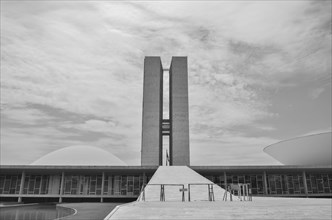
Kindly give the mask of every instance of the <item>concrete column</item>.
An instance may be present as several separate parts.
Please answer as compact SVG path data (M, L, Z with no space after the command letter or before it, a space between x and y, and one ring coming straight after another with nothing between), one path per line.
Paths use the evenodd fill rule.
M103 202L104 188L105 174L105 172L102 172L102 178L101 193L101 197L100 202Z
M264 195L268 195L268 191L267 180L267 176L265 170L263 173L263 183L264 191Z
M62 203L63 187L64 185L64 178L65 174L66 173L62 172L61 179L60 188L59 203Z
M22 196L24 188L25 176L25 171L22 171L20 186L19 195L18 201L19 203L22 202Z
M145 57L144 62L144 73L143 96L143 105L142 128L142 135L141 158L141 166L155 166L162 165L162 128L163 106L163 70L160 57Z
M170 139L171 165L182 166L189 166L190 164L189 134L189 119L188 86L188 78L187 57L172 57L170 69L170 123L171 127L170 132L171 132Z
M42 187L43 177L41 174L41 178L39 188L39 194L41 194Z
M147 185L146 175L145 171L144 173L143 171L143 187L146 183Z
M306 197L308 197L308 190L306 178L306 174L304 170L302 173L303 179L304 188Z
M227 176L226 172L223 173L224 177L225 190L227 190Z

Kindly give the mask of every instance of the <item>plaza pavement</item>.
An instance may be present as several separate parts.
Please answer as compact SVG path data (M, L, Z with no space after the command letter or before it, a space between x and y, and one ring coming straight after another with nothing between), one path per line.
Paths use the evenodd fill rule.
M186 166L167 166L159 167L149 182L145 189L145 200L142 199L142 193L137 202L130 203L116 207L104 220L123 219L192 219L281 219L286 220L301 219L331 219L332 213L332 208L331 199L299 198L256 197L253 197L253 201L239 201L235 196L233 201L222 201L225 190L214 184L215 197L216 201L207 201L208 195L207 185L198 186L190 191L191 198L191 202L188 201L188 191L185 195L185 201L182 203L182 194L179 190L182 186L165 186L165 202L160 202L160 184L183 184L186 189L189 183L212 184L212 182Z
M279 219L288 220L299 219L303 220L308 219L316 220L323 219L331 219L332 213L332 208L331 199L297 198L258 198L254 197L252 202L230 201L222 201L210 202L206 201L186 202L136 202L120 206L104 220L145 219L174 219L172 220L181 219L249 219Z

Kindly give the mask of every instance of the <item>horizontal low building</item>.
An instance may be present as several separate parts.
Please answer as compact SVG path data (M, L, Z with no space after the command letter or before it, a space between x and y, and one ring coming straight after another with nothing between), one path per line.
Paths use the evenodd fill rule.
M68 202L81 201L129 201L137 199L143 186L147 183L157 169L157 166L37 166L2 165L0 179L0 195L4 201L49 201L60 202L64 201ZM253 196L313 197L332 197L332 177L331 166L283 166L191 166L192 169L224 188L225 184L235 183L250 183Z
M44 202L57 202L94 201L98 202L119 201L123 202L136 200L142 189L149 181L159 166L129 166L112 154L99 148L88 146L70 146L50 153L38 159L30 165L0 165L0 195L2 201ZM303 160L303 156L295 160L298 164L288 164L293 161L289 158L293 153L288 156L285 152L297 149L299 154L308 155L305 149L310 149L308 142L317 149L330 147L328 138L328 134L298 138L268 146L265 150L281 162L290 161L287 165L269 166L189 166L194 170L223 188L228 184L241 183L249 183L252 191L253 196L303 197L332 197L332 166L324 160ZM320 158L321 152L317 152L318 156L311 152L313 158ZM305 146L298 145L305 142ZM312 140L321 140L315 142Z

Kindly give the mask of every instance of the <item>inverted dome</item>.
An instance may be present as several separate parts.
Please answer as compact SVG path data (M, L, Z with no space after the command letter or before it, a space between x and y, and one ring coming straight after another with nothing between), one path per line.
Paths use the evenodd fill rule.
M47 154L36 160L30 165L59 165L57 166L65 165L69 165L73 166L77 165L94 166L128 166L124 162L114 155L104 150L97 147L81 145L71 146L60 149Z
M282 163L286 165L332 165L331 132L326 132L328 133L323 133L305 136L279 142L271 145L264 148L264 152L268 154L276 159Z

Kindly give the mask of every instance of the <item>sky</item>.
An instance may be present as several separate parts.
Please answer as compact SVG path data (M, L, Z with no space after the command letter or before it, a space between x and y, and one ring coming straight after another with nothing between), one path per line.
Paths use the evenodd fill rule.
M172 56L188 56L189 109L191 165L276 165L280 163L263 152L264 147L282 140L305 135L331 131L331 1L132 1L1 1L1 164L29 164L48 153L72 145L92 145L111 152L129 165L140 165L143 80L143 64L145 56L161 56L164 68L168 68Z

